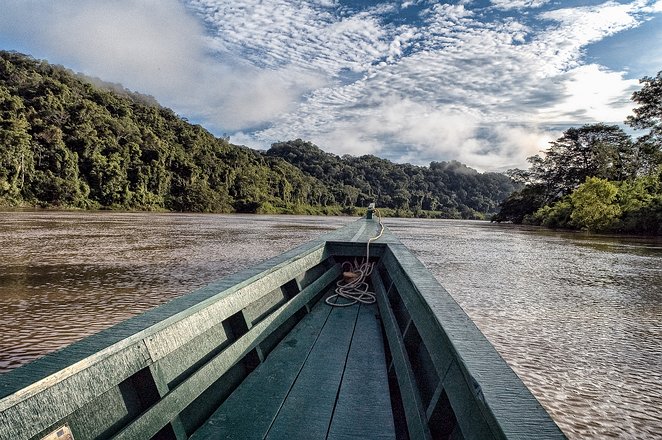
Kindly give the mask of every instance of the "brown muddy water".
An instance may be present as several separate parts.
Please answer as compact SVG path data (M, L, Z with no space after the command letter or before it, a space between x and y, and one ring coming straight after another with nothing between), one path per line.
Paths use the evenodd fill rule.
M495 225L482 222L399 219L385 219L385 224L410 248L460 304L570 438L660 438L662 431L662 240L606 237ZM0 212L0 372L8 371L42 355L204 285L217 278L238 271L349 222L353 218L130 213Z

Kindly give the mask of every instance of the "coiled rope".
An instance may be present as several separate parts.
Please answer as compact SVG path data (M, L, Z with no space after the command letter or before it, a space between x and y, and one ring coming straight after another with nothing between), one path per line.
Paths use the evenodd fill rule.
M367 304L372 304L377 300L374 292L369 291L369 286L366 280L368 276L372 273L375 263L369 261L370 253L370 244L381 237L384 231L384 228L379 210L375 209L379 220L380 232L376 236L369 239L366 248L366 256L365 260L357 261L356 259L352 262L348 261L342 262L343 278L336 283L335 293L326 298L325 301L328 305L338 307L344 307L351 306L358 303Z

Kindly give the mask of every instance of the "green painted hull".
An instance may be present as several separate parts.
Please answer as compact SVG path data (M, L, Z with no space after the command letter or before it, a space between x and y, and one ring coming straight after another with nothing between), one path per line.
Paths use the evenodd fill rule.
M368 239L375 236L380 228L377 220L363 219L249 269L223 279L10 372L0 376L0 439L41 439L65 426L75 439L328 438L401 438L530 439L565 438L555 423L454 300L412 254L388 231L369 248L376 265L370 279L378 305L357 307L354 311L333 311L321 301L333 288L345 259L364 256Z

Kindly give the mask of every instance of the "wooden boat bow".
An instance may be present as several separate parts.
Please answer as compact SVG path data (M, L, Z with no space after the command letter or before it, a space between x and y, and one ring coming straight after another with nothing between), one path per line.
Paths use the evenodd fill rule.
M369 247L375 266L368 281L378 303L332 309L321 300L332 293L344 260L365 257L367 243L381 230L378 220L365 218L320 237L251 268L239 272L55 352L0 377L0 439L57 439L69 435L74 439L328 438L333 439L359 438L548 439L565 438L560 429L462 309L414 255L388 230Z

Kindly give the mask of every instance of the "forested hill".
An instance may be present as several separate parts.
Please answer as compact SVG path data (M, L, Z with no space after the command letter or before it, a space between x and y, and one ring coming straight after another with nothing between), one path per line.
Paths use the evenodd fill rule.
M436 211L443 213L443 217L468 218L475 216L477 212L483 213L496 211L498 203L507 197L515 188L513 181L505 175L496 173L480 173L456 161L446 162L432 162L428 168L409 164L398 164L370 155L355 157L348 155L341 157L327 153L308 142L297 140L275 144L265 153L269 157L278 157L284 159L308 175L324 181L333 193L335 200L344 206L350 205L365 206L371 201L375 201L378 206L413 212Z
M372 201L401 215L415 214L433 216L474 218L496 210L497 205L515 188L510 177L491 173L481 174L456 162L432 163L429 168L397 164L372 156L354 157L329 155L311 144L298 140L274 145L268 152L262 152L230 144L227 139L216 138L200 126L190 124L170 110L159 106L153 98L128 91L120 86L86 78L67 69L17 53L0 51L0 206L28 206L219 212L263 212L328 213L353 212L353 206L365 206Z

